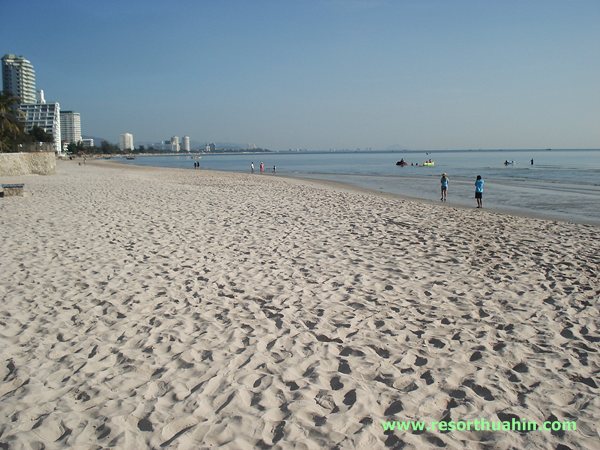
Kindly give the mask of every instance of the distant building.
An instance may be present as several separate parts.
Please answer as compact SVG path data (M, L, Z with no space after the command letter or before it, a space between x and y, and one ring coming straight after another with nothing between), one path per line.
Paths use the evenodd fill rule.
M183 151L190 152L190 137L188 136L183 136Z
M179 136L173 136L170 141L171 145L171 151L175 152L179 152L180 150Z
M61 141L68 143L77 143L82 141L81 128L80 113L75 112L71 111L60 111L61 135Z
M205 152L214 152L216 147L214 143L210 143L205 145Z
M81 139L81 142L84 147L94 147L94 139L88 138L90 139Z
M62 154L61 141L60 107L59 103L53 103L45 104L33 103L31 104L20 104L19 109L23 112L24 118L23 122L25 131L29 132L36 126L42 129L53 136L54 151L58 154Z
M3 91L8 94L14 96L19 97L21 103L36 104L36 84L35 73L32 63L22 56L18 56L11 54L6 54L2 59L2 69Z
M120 144L119 146L121 151L132 150L134 149L133 136L131 133L125 133L120 135Z

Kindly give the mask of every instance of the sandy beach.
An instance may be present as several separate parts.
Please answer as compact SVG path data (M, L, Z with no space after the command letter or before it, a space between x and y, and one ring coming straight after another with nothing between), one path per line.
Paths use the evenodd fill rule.
M46 448L301 449L465 448L474 449L592 449L600 446L600 306L600 227L512 216L481 210L441 206L273 176L118 166L114 164L60 161L55 175L2 178L3 183L25 182L25 197L0 198L0 449ZM382 421L509 421L515 418L533 421L576 421L576 431L383 431Z

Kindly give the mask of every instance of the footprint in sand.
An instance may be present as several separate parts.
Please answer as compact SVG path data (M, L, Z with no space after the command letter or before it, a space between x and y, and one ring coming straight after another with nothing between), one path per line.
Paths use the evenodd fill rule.
M498 343L493 346L493 350L498 352L502 350L506 347L506 344L502 342L501 342L499 343Z
M513 367L512 370L519 373L527 373L528 371L528 366L524 363L519 363Z
M339 410L332 396L326 391L320 391L315 398L315 402L324 409L328 410L332 413L338 412Z
M345 374L350 374L351 372L350 366L349 366L347 361L343 359L340 359L339 361L338 372Z
M286 421L280 421L274 429L273 433L273 437L272 441L274 445L275 444L279 441L285 436L284 432L284 428L286 424Z
M388 417L396 414L399 412L403 411L403 405L401 401L399 400L395 400L388 406L384 412L384 416Z
M369 345L369 347L373 349L380 357L385 358L389 358L390 354L388 350L386 349L380 348L373 345Z
M429 344L430 342L435 348L439 348L440 349L444 347L445 347L446 344L440 340L435 338L433 338L429 340Z
M365 356L365 353L360 350L357 350L350 347L344 347L340 353L340 356L356 356L361 357Z
M151 421L146 417L139 420L137 425L139 430L141 431L148 432L154 431L153 425Z
M313 417L314 425L318 427L323 425L326 423L327 419L325 416L314 415Z
M481 352L480 351L476 351L471 355L470 360L470 362L473 362L478 360L482 358L483 356Z
M464 381L463 385L470 388L479 396L483 398L487 401L493 401L494 397L489 389L485 387L479 385L475 383L471 380L468 380Z
M287 382L285 383L287 387L291 390L289 391L294 391L299 389L299 387L296 382L292 381L291 382Z
M424 366L428 362L427 358L424 358L417 356L415 361L415 365L421 367L419 366Z
M336 376L334 376L330 381L330 385L333 390L339 390L343 388L344 386L344 384L340 381L340 377Z
M355 404L356 400L356 391L357 390L353 389L346 393L344 398L343 403L348 406L348 410L349 409Z
M434 379L429 370L422 374L420 378L425 380L426 384L429 385L433 384L434 383Z
M463 390L459 389L456 389L451 391L450 390L449 395L454 399L462 399L466 398L466 394Z

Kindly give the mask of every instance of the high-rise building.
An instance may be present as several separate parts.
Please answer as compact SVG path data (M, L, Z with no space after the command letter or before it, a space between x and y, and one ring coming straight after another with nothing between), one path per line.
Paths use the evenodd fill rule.
M59 102L46 104L43 91L36 92L36 83L35 72L30 61L21 56L17 56L13 54L5 54L2 59L2 70L3 92L19 98L19 109L22 113L23 117L22 123L26 132L30 132L34 127L38 127L53 137L53 146L56 153L62 154L60 108Z
M133 139L133 135L130 133L125 133L120 135L120 148L122 151L129 150L133 150L134 148Z
M190 137L188 136L184 136L183 139L183 150L187 152L190 152Z
M80 117L80 113L71 111L60 111L61 137L61 141L68 143L77 143L82 141L81 128Z
M171 137L171 151L175 152L179 152L180 150L179 138L178 136L175 136Z
M21 56L17 56L12 54L6 54L2 59L2 68L3 90L7 94L18 97L21 103L27 103L32 104L36 103L36 87L35 72L30 61Z
M19 105L19 109L23 112L24 120L24 127L27 132L31 131L34 127L38 127L42 129L53 136L54 149L58 154L62 154L61 141L61 131L60 108L59 103L40 104L36 103L29 104L25 103Z

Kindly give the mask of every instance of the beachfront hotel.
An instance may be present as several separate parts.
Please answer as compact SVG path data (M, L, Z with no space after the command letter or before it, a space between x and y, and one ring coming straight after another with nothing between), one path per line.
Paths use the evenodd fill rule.
M121 151L129 150L133 150L134 149L133 136L131 133L124 133L120 135L120 144L119 146Z
M183 136L183 150L187 152L190 152L190 137L188 136Z
M82 141L81 128L80 113L72 111L60 111L60 119L61 141L67 144L74 143L78 143Z
M53 103L35 103L29 104L25 103L19 105L19 110L22 111L24 118L23 122L25 131L29 132L35 127L39 127L49 134L53 135L53 143L54 151L58 154L62 154L61 141L61 133L60 106L58 102Z
M5 93L19 98L21 103L28 103L32 104L36 103L36 81L34 68L30 61L21 56L17 56L13 54L6 54L2 59L2 71L3 89Z
M56 153L61 155L61 137L60 106L58 102L46 103L43 91L36 92L36 83L35 72L30 61L21 56L6 54L2 59L2 76L4 93L19 98L19 109L23 114L23 127L27 133L37 126L53 136L53 146Z

